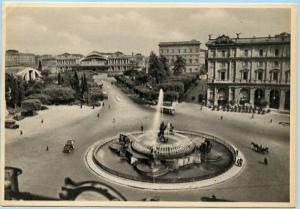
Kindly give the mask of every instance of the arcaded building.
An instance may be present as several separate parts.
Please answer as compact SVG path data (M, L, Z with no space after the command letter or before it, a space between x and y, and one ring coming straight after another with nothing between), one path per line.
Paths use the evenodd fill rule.
M267 103L267 107L283 110L289 110L290 106L290 34L286 33L282 33L274 36L262 37L239 38L239 34L234 38L223 35L212 40L211 36L206 44L208 48L208 56L207 60L208 66L208 79L207 100L208 104L223 105L233 101L238 104L249 104L253 106L259 106L262 102Z
M206 50L201 49L200 47L201 43L199 41L195 40L190 40L192 41L171 42L160 42L159 45L159 54L166 57L168 61L171 70L174 67L174 63L176 60L178 56L180 56L185 59L186 63L185 68L186 66L186 72L199 72L201 68L202 70L205 63L205 58Z

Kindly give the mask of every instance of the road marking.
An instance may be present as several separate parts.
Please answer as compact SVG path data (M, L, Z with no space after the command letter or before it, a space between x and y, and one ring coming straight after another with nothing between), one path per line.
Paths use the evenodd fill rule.
M115 96L116 101L120 102L122 100L117 96Z

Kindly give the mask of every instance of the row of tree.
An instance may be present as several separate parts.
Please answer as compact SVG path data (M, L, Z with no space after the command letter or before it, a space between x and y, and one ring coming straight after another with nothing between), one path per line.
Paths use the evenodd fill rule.
M5 80L5 92L6 104L7 106L16 108L17 106L21 106L21 104L25 97L26 85L25 81L22 78L18 77L11 76L7 74L6 73Z

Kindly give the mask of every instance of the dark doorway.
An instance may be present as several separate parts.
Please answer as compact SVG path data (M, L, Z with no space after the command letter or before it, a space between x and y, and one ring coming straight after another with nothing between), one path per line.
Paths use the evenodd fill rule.
M290 91L288 91L290 90L286 91L285 96L285 102L284 109L289 110L290 110Z
M280 104L280 98L279 91L277 90L272 90L270 93L270 99L269 104L270 108L274 108L278 109Z

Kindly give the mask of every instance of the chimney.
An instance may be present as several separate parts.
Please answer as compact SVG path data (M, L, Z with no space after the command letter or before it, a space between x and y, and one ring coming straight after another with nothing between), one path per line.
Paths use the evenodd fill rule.
M239 39L239 35L242 33L236 33L236 39Z
M210 40L211 40L212 34L210 34L208 35L209 39Z

